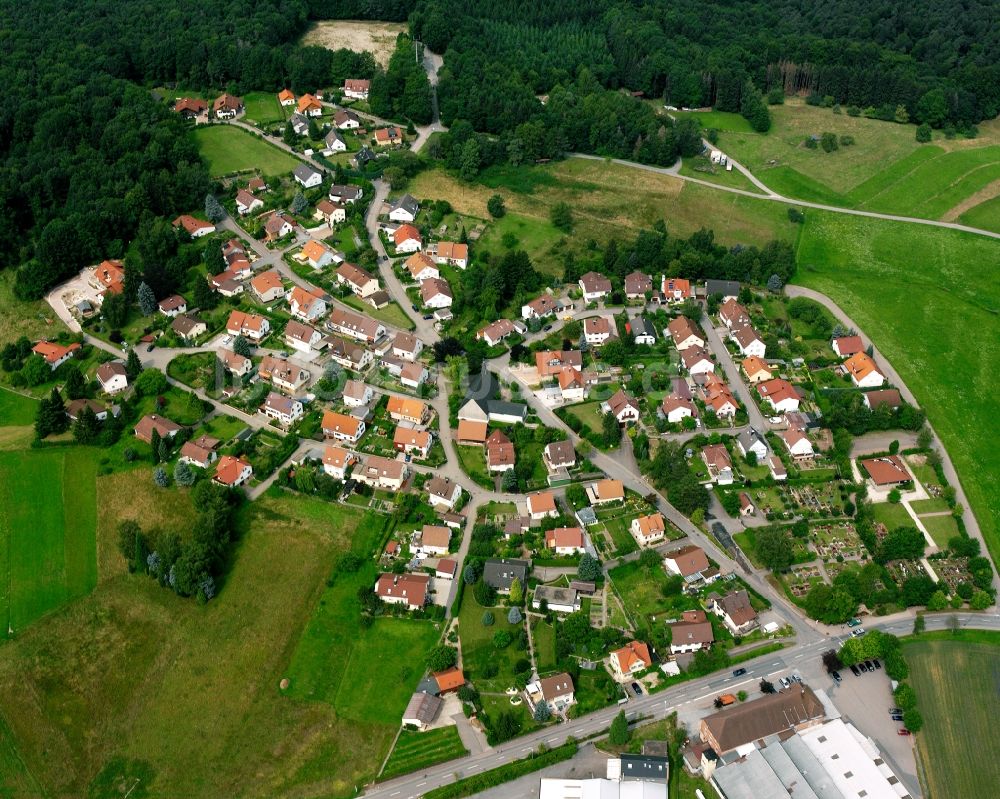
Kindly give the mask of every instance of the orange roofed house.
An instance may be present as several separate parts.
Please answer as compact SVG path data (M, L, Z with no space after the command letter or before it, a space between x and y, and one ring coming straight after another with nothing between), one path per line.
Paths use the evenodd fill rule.
M95 276L100 283L105 287L105 291L113 294L121 294L124 288L124 266L122 262L117 260L105 260L95 268Z
M404 605L410 611L421 610L426 603L430 576L426 574L405 574L399 575L386 573L380 575L375 585L374 591L381 600L388 603Z
M366 430L365 422L361 419L328 410L324 412L321 425L325 436L340 441L356 444Z
M32 351L42 357L53 371L73 357L80 348L80 344L75 342L67 346L60 345L54 342L44 341L40 341L33 346Z
M253 470L251 465L242 455L238 458L231 455L223 455L218 462L213 480L218 483L228 487L236 487L244 484L252 478Z
M609 661L615 676L619 681L631 679L636 674L652 666L652 659L648 645L642 641L632 640L623 647L611 653L609 657Z
M605 479L592 484L587 487L587 495L592 505L606 504L612 502L624 501L625 497L624 487L621 481L610 479Z

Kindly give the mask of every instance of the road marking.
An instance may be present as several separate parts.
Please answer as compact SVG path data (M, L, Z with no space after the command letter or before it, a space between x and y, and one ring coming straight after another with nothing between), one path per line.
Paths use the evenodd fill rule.
M392 793L391 792L390 796L396 796L400 794L402 792L400 791L396 791Z
M427 784L426 780L425 782L417 783L416 787L421 787Z

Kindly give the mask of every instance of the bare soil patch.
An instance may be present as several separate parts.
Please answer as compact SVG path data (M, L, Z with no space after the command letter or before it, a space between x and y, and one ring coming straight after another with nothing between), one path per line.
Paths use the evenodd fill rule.
M402 23L367 21L353 21L335 20L316 22L305 34L302 43L306 45L316 45L335 50L342 48L357 52L368 50L373 53L378 63L385 67L394 49L398 33L406 31L406 25Z
M968 197L950 209L941 217L942 221L951 222L957 221L961 215L968 211L977 205L1000 196L1000 180L995 180Z

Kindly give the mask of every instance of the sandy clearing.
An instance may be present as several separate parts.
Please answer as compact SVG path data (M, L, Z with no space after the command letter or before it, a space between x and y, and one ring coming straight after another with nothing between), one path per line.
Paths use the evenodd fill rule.
M343 48L358 52L367 50L373 53L378 63L385 67L395 47L396 39L399 33L406 31L407 27L404 23L335 20L317 22L307 31L301 43L305 45L316 45L336 50Z

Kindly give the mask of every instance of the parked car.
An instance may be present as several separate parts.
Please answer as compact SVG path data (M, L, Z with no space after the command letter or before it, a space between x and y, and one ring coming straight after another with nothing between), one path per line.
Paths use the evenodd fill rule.
M790 680L796 683L802 684L802 679L800 675L796 673L792 673L794 674L789 675Z
M852 618L847 624L848 627L856 627L861 625L861 620L857 618Z
M902 728L898 730L898 735L903 736L907 736L911 735L911 733L908 729L904 728Z
M861 672L866 673L868 672L868 668L863 662L858 664L857 665Z
M838 683L842 682L842 678L839 672L840 671L835 670L831 672L831 673L832 678Z
M733 671L733 677L739 677L747 674L747 668L739 668Z
M643 690L638 682L632 682L631 687L636 696L643 696Z
M151 352L155 349L155 345L151 343L147 346L146 351L147 352Z
M414 304L412 304L412 309L415 311L419 311L420 309L418 305Z
M781 677L780 682L782 688L786 689L790 688L791 683L788 677Z
M871 660L867 660L863 662L865 666L868 671L874 671L874 667L872 662Z
M881 669L881 667L880 663L878 659L874 659L873 658L872 663L874 665L875 669Z
M891 707L887 709L890 714L898 714L903 713L901 709L897 707Z
M894 714L890 716L893 721L903 721L903 716L900 714Z
M543 327L543 332L548 332L552 330L552 325L550 324Z
M860 627L852 631L851 635L854 637L859 637L864 635L865 631L863 627Z
M860 672L857 666L852 664L850 668L852 672L855 676L859 676Z

